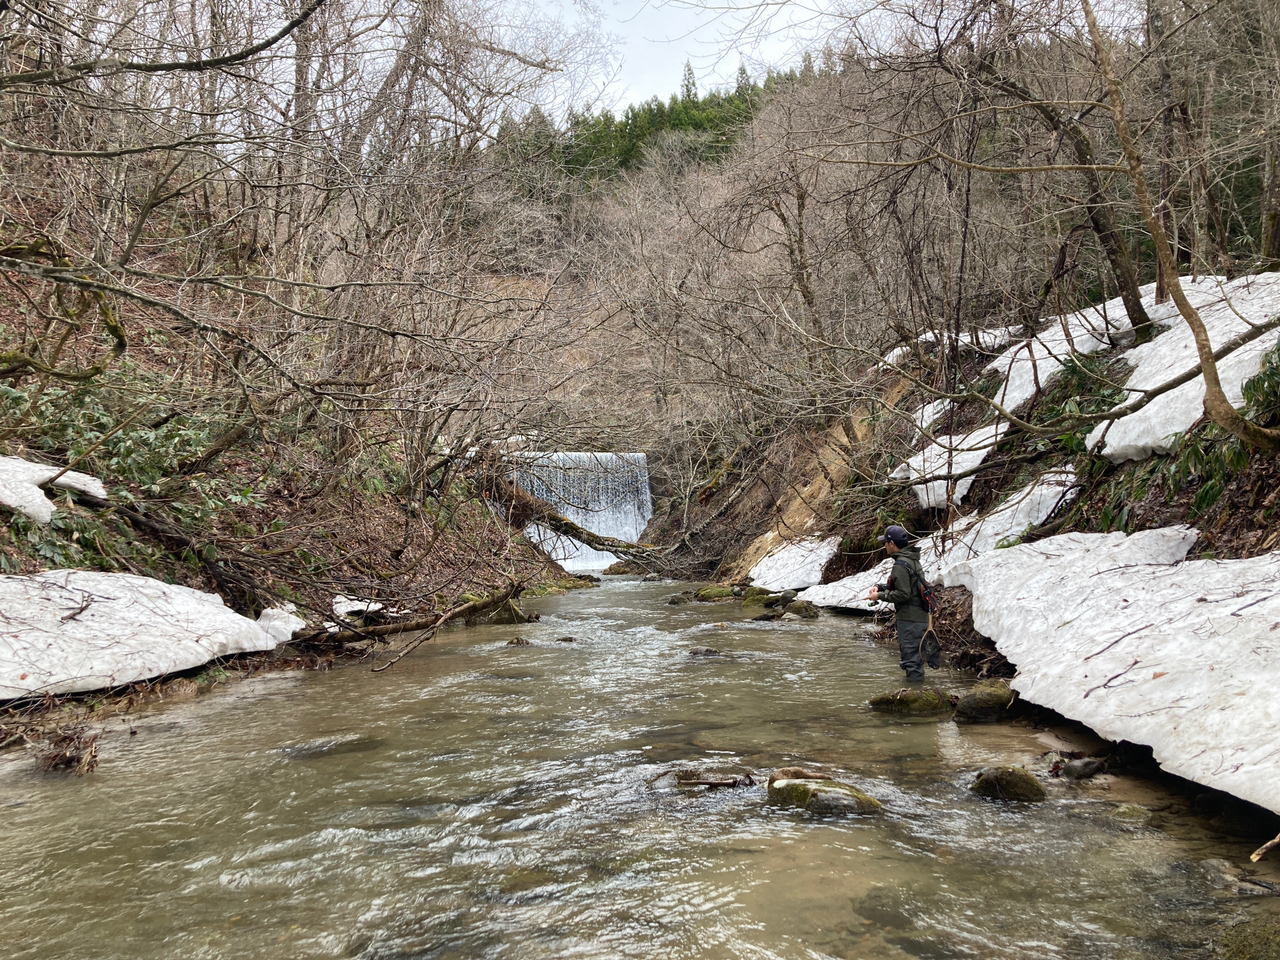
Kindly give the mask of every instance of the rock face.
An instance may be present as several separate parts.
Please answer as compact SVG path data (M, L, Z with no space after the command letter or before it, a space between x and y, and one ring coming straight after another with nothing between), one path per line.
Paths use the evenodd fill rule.
M866 814L878 812L882 807L881 802L851 785L831 780L806 779L781 779L771 780L768 787L769 801L780 805L799 807L816 814Z
M920 716L935 715L952 712L953 706L949 696L941 691L934 689L908 687L872 698L869 703L872 709L881 712Z
M1013 801L1038 802L1047 800L1047 791L1037 778L1022 766L1000 766L985 768L979 772L970 789L981 796L993 799Z
M1015 699L1015 694L1004 680L985 680L976 684L971 690L960 697L955 706L955 718L957 722L985 723L1003 720Z

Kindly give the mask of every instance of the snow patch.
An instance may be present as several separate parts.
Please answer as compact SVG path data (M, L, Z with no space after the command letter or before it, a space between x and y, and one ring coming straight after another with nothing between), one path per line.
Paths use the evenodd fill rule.
M243 652L272 650L289 622L273 615L264 626L232 611L215 595L137 575L76 570L56 570L25 577L0 575L0 603L4 611L0 639L0 700L32 694L78 692L112 687L184 670L220 657Z
M822 539L816 538L789 542L772 551L748 571L753 585L774 591L791 589L800 590L820 582L823 567L834 555L839 546L840 537Z
M944 478L949 475L968 472L979 466L1007 430L1008 424L998 423L961 436L950 435L941 438L897 467L890 475L890 479L923 481L912 486L922 507L928 509L944 507L953 500L948 495L948 488L953 481ZM972 485L974 477L968 476L955 481L954 503L959 505Z
M1098 448L1113 462L1142 459L1154 453L1168 453L1179 437L1203 415L1204 381L1200 376L1159 397L1137 412L1092 430L1087 441L1091 448ZM1182 283L1188 298L1200 313L1215 348L1280 311L1280 275L1271 274L1228 281L1212 277ZM1153 306L1152 317L1167 318L1174 326L1148 343L1133 347L1123 356L1135 368L1125 386L1135 393L1155 387L1194 367L1199 361L1190 327L1166 304L1158 315ZM1234 407L1243 405L1242 383L1259 372L1262 355L1276 343L1280 334L1268 333L1219 361L1218 368L1224 392Z
M999 373L1005 381L993 399L1011 413L1028 400L1062 369L1064 359L1073 353L1090 354L1111 347L1113 340L1130 331L1129 319L1119 298L1069 315L1051 319L1044 328L1031 339L1019 342L990 364L985 371ZM1142 289L1153 292L1154 287L1150 286Z
M34 463L17 457L0 457L0 503L37 522L44 524L51 522L54 506L40 487L56 476L53 485L60 488L75 490L103 499L107 498L107 491L100 480L92 476L74 471L62 472L62 468Z
M1132 534L1069 534L986 554L954 568L955 579L974 592L973 622L1020 671L1012 684L1021 696L1088 725L1105 738L1149 744L1165 770L1280 812L1280 765L1277 761L1280 703L1273 694L1280 676L1280 552L1239 560L1179 560L1197 537L1194 529L1175 527Z

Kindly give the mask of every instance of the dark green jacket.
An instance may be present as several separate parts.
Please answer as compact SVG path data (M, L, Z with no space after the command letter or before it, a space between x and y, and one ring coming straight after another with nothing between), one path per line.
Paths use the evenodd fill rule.
M880 599L894 604L897 617L905 621L927 622L929 614L920 601L918 584L913 584L908 568L910 564L918 578L923 578L919 549L915 546L907 546L898 550L894 557L894 564L889 582L881 586Z

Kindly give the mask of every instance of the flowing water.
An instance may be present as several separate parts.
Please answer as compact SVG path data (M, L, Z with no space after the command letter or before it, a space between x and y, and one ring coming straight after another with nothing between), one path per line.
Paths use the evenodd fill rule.
M0 774L0 943L12 958L688 958L1205 958L1212 927L1237 908L1210 889L1195 864L1209 855L1242 860L1249 845L1221 846L1115 820L1116 791L1054 783L1047 804L1007 805L979 800L966 789L975 768L994 762L1033 762L1047 747L1031 729L900 720L868 711L867 697L899 684L896 655L868 639L859 621L830 616L811 623L749 623L735 606L664 605L674 586L610 578L602 588L538 601L539 624L450 630L382 675L358 666L326 673L278 674L225 686L200 699L116 724L103 740L100 769L81 780L38 773L27 759L8 760ZM885 801L879 816L824 818L769 805L764 787L682 791L670 775L678 767L760 772L790 764L821 766ZM933 676L956 690L972 681L943 671ZM720 656L690 656L690 648L711 646Z

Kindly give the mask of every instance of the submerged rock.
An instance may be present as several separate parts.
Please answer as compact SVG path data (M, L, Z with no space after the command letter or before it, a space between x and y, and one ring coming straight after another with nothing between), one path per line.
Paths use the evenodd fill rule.
M952 712L953 706L949 695L936 689L917 687L908 687L874 697L868 702L872 709L882 712L911 715L935 715Z
M665 602L668 605L683 605L692 602L694 595L690 590L669 596Z
M1109 815L1114 819L1125 825L1138 827L1149 825L1153 815L1150 810L1136 803L1121 803Z
M815 619L819 617L819 611L817 607L807 601L801 600L794 600L784 607L784 615L793 615L801 619Z
M698 657L717 656L723 652L719 649L710 647L695 647L688 652L690 656Z
M697 590L694 595L696 600L703 602L714 602L734 599L734 592L732 586L724 585L710 585Z
M997 679L982 680L958 699L955 709L955 719L959 722L969 722L973 723L996 722L1005 718L1016 697L1006 681Z
M1087 757L1069 761L1061 767L1061 776L1071 780L1082 780L1089 779L1103 772L1106 768L1106 761L1100 758Z
M878 812L883 806L880 801L851 785L831 780L799 779L771 779L768 788L769 801L780 805L799 807L816 814L866 814Z
M1021 766L1006 765L1008 766L988 767L980 771L970 789L983 797L1010 801L1039 802L1047 799L1047 793L1042 783L1031 773Z
M1226 960L1280 960L1280 917L1260 917L1231 927L1220 939L1218 945L1220 956Z

